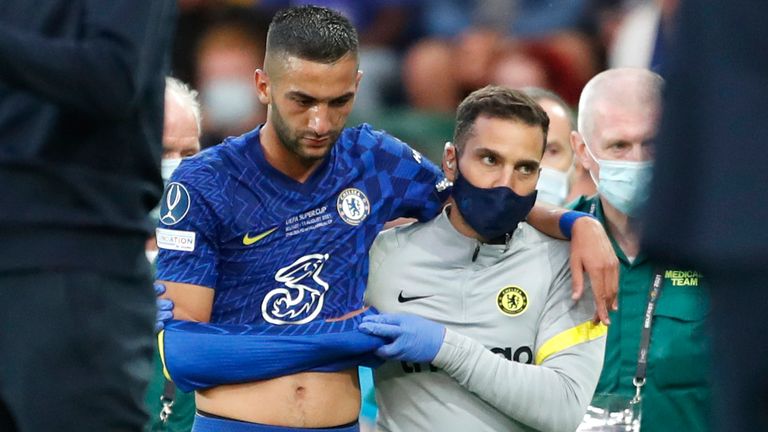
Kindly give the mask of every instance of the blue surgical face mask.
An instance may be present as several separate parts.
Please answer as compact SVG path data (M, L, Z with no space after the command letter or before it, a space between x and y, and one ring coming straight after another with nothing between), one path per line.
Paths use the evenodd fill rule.
M598 163L600 169L597 181L597 192L603 197L615 208L627 216L634 217L638 215L639 211L648 200L650 193L650 184L652 177L653 161L645 161L641 162L597 159L591 151L585 142L588 154Z
M537 189L538 193L537 197L537 201L560 206L564 203L568 193L568 173L542 166L537 184Z
M463 177L457 169L457 177L453 184L452 195L459 211L467 224L485 240L492 240L505 234L510 234L517 228L518 224L526 218L536 201L537 191L525 196L518 195L508 187L480 188L473 185Z
M165 185L168 183L173 173L179 166L183 158L162 158L161 161L161 175Z

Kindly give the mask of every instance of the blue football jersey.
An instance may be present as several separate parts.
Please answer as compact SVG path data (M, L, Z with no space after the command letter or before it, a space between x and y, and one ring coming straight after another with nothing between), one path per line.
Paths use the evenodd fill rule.
M260 128L225 142L183 162L174 174L164 193L157 236L158 246L157 279L206 286L215 290L211 322L238 324L303 324L318 319L334 318L361 307L368 273L368 250L384 223L398 217L432 218L440 211L446 192L439 190L444 176L435 165L396 138L363 124L343 131L328 156L307 181L300 183L278 171L266 161L260 142Z

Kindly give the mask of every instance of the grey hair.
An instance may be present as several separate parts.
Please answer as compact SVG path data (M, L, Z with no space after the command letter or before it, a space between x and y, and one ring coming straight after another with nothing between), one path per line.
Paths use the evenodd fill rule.
M202 131L201 120L202 122L201 107L198 97L198 91L194 90L187 84L176 78L168 76L166 79L166 93L173 96L179 103L183 107L190 110L195 119L199 136Z
M650 70L642 68L618 68L609 69L598 74L587 83L582 92L579 101L577 125L580 135L592 138L595 113L598 109L607 103L612 107L634 107L646 105L651 106L660 106L662 89L664 84L663 78Z

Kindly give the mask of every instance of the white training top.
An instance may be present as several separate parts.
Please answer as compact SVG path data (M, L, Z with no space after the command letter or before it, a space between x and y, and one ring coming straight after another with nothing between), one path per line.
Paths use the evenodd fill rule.
M606 328L591 322L595 309L591 290L586 285L583 299L573 302L569 261L569 243L545 236L524 222L520 224L507 245L482 244L457 232L450 223L445 211L432 221L402 226L380 233L370 251L370 272L365 301L385 313L403 312L415 314L446 325L446 338L432 365L389 361L374 371L376 398L379 407L378 428L384 431L574 431L581 420L594 391L602 368Z

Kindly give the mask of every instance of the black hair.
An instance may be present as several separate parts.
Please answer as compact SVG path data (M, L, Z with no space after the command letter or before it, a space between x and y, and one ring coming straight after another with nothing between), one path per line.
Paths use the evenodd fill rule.
M315 6L301 6L281 10L276 13L269 27L267 38L267 55L285 54L303 59L327 64L335 62L349 53L356 56L358 51L358 36L356 31L349 20L339 13L327 8Z
M476 119L481 115L495 118L517 120L531 126L540 126L543 134L542 150L545 146L549 124L549 119L546 113L538 103L521 91L499 86L487 86L473 92L462 101L457 109L456 120L453 142L459 152L463 150L466 141L472 133Z

